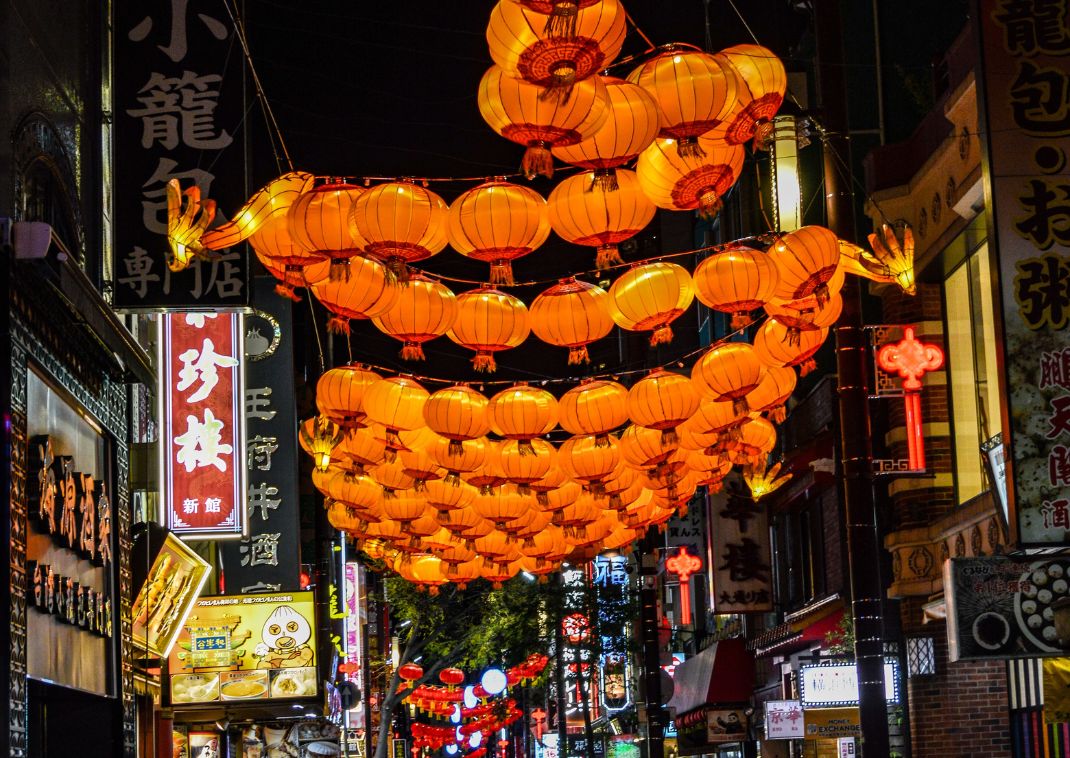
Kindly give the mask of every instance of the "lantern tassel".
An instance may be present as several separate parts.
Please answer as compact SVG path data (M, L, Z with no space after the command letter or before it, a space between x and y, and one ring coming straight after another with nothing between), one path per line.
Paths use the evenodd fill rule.
M787 414L785 406L781 405L769 410L768 415L769 420L775 423L783 423L786 419Z
M522 172L527 179L531 180L540 175L551 179L553 175L553 157L547 144L543 142L534 142L528 146L524 154L521 165Z
M294 288L288 284L282 283L281 282L275 285L274 291L281 297L286 298L294 302L301 302L301 297L297 295Z
M700 194L698 212L700 217L707 220L711 220L717 216L723 207L723 202L719 195L713 190L709 190Z
M422 479L415 479L413 489L416 492L426 492L426 480Z
M332 258L329 266L328 277L330 282L344 281L349 282L351 270L350 268L350 260L347 258Z
M789 346L797 346L800 344L801 336L801 330L797 327L787 327L785 340Z
M663 429L661 433L661 441L663 445L675 445L680 441L675 427L668 427L670 428Z
M502 284L510 286L514 284L513 270L510 261L506 260L501 260L492 262L490 272L490 283L497 285Z
M532 491L530 483L523 482L517 485L517 490L516 490L519 495L526 496L530 495Z
M745 396L741 398L737 398L733 400L733 412L741 416L749 413L750 408Z
M520 439L518 442L518 451L521 456L536 455L531 439Z
M576 69L574 64L567 62L561 62L556 65L551 74L551 80L539 96L540 100L545 101L554 100L563 105L570 99L576 80Z
M473 358L471 362L475 371L482 373L495 373L497 366L493 354L485 352L478 352Z
M411 270L403 258L396 256L392 256L383 261L386 271L386 279L387 283L393 286L407 286L411 278Z
M611 192L619 190L619 184L615 167L606 169L597 169L593 171L591 181L587 191L591 191L598 189L604 192Z
M603 271L615 265L622 264L623 260L616 245L603 245L596 248L596 270Z
M823 282L814 289L813 294L816 300L819 309L824 307L828 302L830 298L830 292L827 283Z
M451 439L448 446L448 456L452 457L455 456L462 456L464 452L463 442L461 440Z
M812 358L808 358L799 365L800 377L805 377L806 376L816 369L816 361Z
M623 507L623 503L621 498L619 494L615 494L609 497L609 507L614 510L619 510Z
M603 448L610 447L610 440L608 434L601 434L595 436L595 448Z
M588 349L586 345L584 345L570 348L568 359L568 365L590 364L590 359Z
M553 8L547 19L544 29L544 33L547 37L568 38L575 36L579 7L579 0L556 0L553 4Z
M348 336L350 335L349 319L339 316L332 316L327 322L327 331L332 334Z
M677 154L682 158L700 158L706 155L699 142L697 136L690 136L688 137L683 137L677 140Z
M536 495L536 501L538 505L545 508L545 507L549 506L549 500L547 492L543 491L539 491Z
M426 359L424 351L422 347L419 343L409 342L405 342L400 352L400 356L403 360L414 361L422 361Z
M753 321L750 310L733 313L730 324L733 330L740 330L750 325Z
M655 329L652 333L649 343L651 347L655 347L661 344L670 344L673 338L673 333L671 327L668 325L664 325Z
M457 487L460 485L461 479L459 472L451 471L447 473L444 479L445 483L451 485L449 486Z

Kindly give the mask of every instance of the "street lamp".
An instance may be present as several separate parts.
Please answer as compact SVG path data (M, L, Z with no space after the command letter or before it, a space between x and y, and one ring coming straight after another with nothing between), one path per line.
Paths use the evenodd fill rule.
M774 199L774 225L779 231L786 232L794 231L802 226L801 189L799 176L797 124L794 116L776 116L773 122L772 157L771 164Z

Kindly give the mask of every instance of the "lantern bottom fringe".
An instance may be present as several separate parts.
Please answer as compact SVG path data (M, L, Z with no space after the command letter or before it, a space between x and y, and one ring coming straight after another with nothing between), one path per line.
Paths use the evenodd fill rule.
M830 292L826 282L823 282L814 289L813 293L819 309L824 307L829 302L830 296Z
M663 429L661 433L661 443L664 445L675 445L680 441L675 427L668 427L670 428Z
M698 212L700 217L707 220L711 220L717 216L723 207L723 202L719 195L712 190L710 190L701 194L699 198Z
M619 183L615 167L606 169L597 169L593 172L588 191L592 191L597 189L603 192L611 192L619 190Z
M749 404L745 397L740 398L733 399L733 412L739 415L745 415L750 411Z
M623 507L623 503L621 498L619 494L615 494L609 497L609 506L611 509L618 510Z
M753 138L753 149L762 151L769 150L773 142L774 126L773 121L763 118L755 121L755 130Z
M753 321L750 310L741 312L734 313L731 318L730 325L733 330L740 330L750 325Z
M517 485L517 492L519 495L526 496L532 494L532 489L530 483L523 482Z
M495 373L497 366L493 354L489 353L477 353L473 358L471 362L475 371L482 373Z
M561 105L565 105L571 97L576 81L576 70L574 65L559 63L552 74L549 82L538 97L542 101L555 101Z
M492 262L490 270L490 283L494 285L514 285L514 277L511 262L506 260Z
M397 450L393 448L388 447L384 452L384 461L388 463L395 463L397 455Z
M518 443L518 452L520 456L536 455L531 439L522 439L517 441Z
M448 456L462 456L464 452L463 442L461 440L451 439L448 446Z
M568 365L573 365L590 364L590 359L588 349L586 345L582 345L577 347L572 347L569 352L568 361Z
M553 157L547 144L542 142L537 142L528 146L524 154L521 165L522 172L527 179L531 180L540 175L551 179L553 175Z
M616 245L604 245L598 247L596 251L596 269L600 271L606 270L615 265L623 264L623 260Z
M670 344L673 338L673 333L671 328L668 324L655 329L652 333L649 342L651 348L661 344Z
M489 495L493 493L493 485L488 483L489 484L484 484L480 486L480 495Z
M348 282L351 276L350 259L346 258L332 258L328 270L328 279L332 282L344 281Z
M595 448L603 448L610 447L611 444L609 434L600 434L595 436Z
M422 346L418 343L405 342L400 352L400 356L403 360L414 361L420 361L427 360Z
M536 495L536 501L541 507L545 507L549 505L549 501L548 494L543 491L539 491Z
M575 37L579 6L578 0L555 0L552 10L547 19L543 32L547 37L566 38Z
M350 333L349 319L341 316L333 316L327 320L327 330L329 334L343 335L348 337Z
M808 358L799 365L800 378L806 376L816 369L816 361L812 358Z
M294 302L301 302L301 297L297 295L295 289L291 285L283 283L276 284L274 289L275 293L281 297L288 299Z
M677 153L680 158L701 158L706 156L706 152L702 149L697 136L681 137L677 141Z
M407 286L411 279L412 272L405 259L395 256L391 256L382 261L385 268L385 279L388 285L393 286Z
M413 489L416 492L426 492L426 479L415 479Z
M773 408L768 411L768 416L769 420L775 423L783 423L786 419L787 412L785 406L781 405Z
M786 330L786 334L784 340L789 346L799 346L801 339L801 330L797 327L788 327Z

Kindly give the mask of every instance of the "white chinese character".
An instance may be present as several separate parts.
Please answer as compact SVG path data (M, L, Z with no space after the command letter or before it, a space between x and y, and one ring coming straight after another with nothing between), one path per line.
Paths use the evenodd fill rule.
M241 566L249 566L266 565L277 566L279 542L281 537L281 533L268 533L252 535L239 546L239 550L242 555Z
M199 499L193 498L186 498L183 502L183 513L188 514L198 513Z
M144 299L148 292L148 286L150 282L157 282L161 280L159 274L152 273L153 260L143 248L135 246L131 252L122 260L127 276L118 278L117 282L131 287L140 299Z
M169 57L171 61L177 63L185 58L188 50L187 21L188 0L171 0L171 7L168 46L158 45L156 46ZM197 17L205 26L215 39L222 41L229 35L229 29L224 23L203 13L197 13ZM128 38L135 42L144 41L153 29L154 21L151 16L147 16L127 32Z
M205 499L205 513L221 513L221 498L217 497L209 497Z
M187 415L187 432L174 438L174 444L181 446L176 456L178 463L185 466L188 474L196 468L212 465L222 472L227 470L226 462L220 458L220 454L232 454L233 450L230 444L221 444L221 432L224 423L216 419L211 409L204 409L203 422L192 415Z
M198 329L202 329L205 325L207 319L216 319L219 314L197 313L189 313L185 315L185 321L186 325L191 326Z
M185 183L191 182L199 188L203 197L211 197L211 186L215 175L198 167L185 171L176 171L178 164L174 159L160 157L155 172L142 184L142 215L144 227L149 231L163 235L167 234L167 183L172 177Z
M142 119L143 130L141 144L146 150L158 143L167 150L173 150L180 145L199 150L217 150L229 146L234 139L224 130L217 130L214 120L214 114L220 93L217 85L223 78L217 74L200 76L190 71L184 71L181 77L168 77L154 71L140 91L138 99L144 107L125 111L128 115Z
M218 376L217 367L228 368L238 365L238 359L231 356L220 355L214 351L214 344L211 339L205 338L202 344L202 348L199 352L194 348L185 351L178 356L183 365L178 373L180 380L176 388L180 391L186 390L199 379L201 383L200 387L191 395L187 398L190 403L198 402L207 398L218 382Z

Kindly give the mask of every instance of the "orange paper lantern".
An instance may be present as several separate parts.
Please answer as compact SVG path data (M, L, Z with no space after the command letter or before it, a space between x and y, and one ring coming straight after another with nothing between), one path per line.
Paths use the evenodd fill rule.
M319 379L316 386L316 405L321 414L326 416L343 428L350 429L362 426L361 422L365 416L362 405L364 394L371 385L383 377L358 363L333 368L325 372Z
M701 216L713 218L723 205L723 197L735 183L741 172L745 156L743 146L727 144L721 136L708 135L697 138L697 144L702 146L702 155L680 154L674 141L667 139L657 139L640 154L636 170L639 183L647 197L658 207L668 210L698 210Z
M734 70L739 86L739 101L742 107L736 110L731 121L726 125L726 139L733 144L741 144L753 138L759 143L763 142L761 132L765 132L782 104L787 86L787 75L783 64L779 58L767 48L754 44L740 44L725 49L714 56L726 63Z
M614 282L609 292L612 302L611 316L620 328L632 331L651 331L650 346L667 343L672 340L671 322L683 314L695 297L690 276L682 266L665 262L654 262L631 268Z
M819 304L823 304L830 294L828 284L837 270L840 258L839 241L835 234L826 228L817 226L807 226L780 236L768 250L768 254L778 268L779 280L772 297L784 301L798 300L813 295Z
M422 274L411 275L407 286L402 288L392 307L372 321L383 332L402 342L400 357L405 360L425 360L423 343L441 336L451 328L457 314L457 303L454 294L447 286Z
M663 369L656 369L634 384L629 391L627 405L629 416L634 424L661 431L667 441L672 442L675 438L675 428L692 416L699 404L699 398L689 378Z
M758 386L764 376L764 366L750 344L739 342L727 342L719 345L708 351L697 361L692 370L692 378L696 388L706 400L719 401L734 401L737 405L737 410L746 411L745 396Z
M326 326L332 333L349 334L349 319L370 319L381 315L391 308L400 296L398 288L391 286L387 270L380 262L359 255L348 263L349 276L338 279L330 279L314 284L311 290L317 298L333 315Z
M328 182L308 189L300 194L288 209L286 227L293 242L299 247L316 256L329 257L332 261L332 279L345 278L351 275L345 269L347 260L363 253L366 241L349 223L349 214L357 199L365 192L364 188L337 180L328 180Z
M779 272L774 262L764 253L745 247L734 247L709 256L700 263L692 273L696 295L700 301L712 309L732 315L731 325L733 329L739 329L751 322L749 312L761 307L771 299L779 280Z
M596 285L569 278L562 281L539 294L533 302L529 310L531 329L539 339L550 344L569 348L568 364L573 365L590 362L587 345L607 335L614 325L609 313L609 295Z
M526 306L518 298L490 287L469 290L457 297L458 313L452 329L446 334L453 342L476 352L472 362L475 371L492 372L496 370L495 353L518 346L525 340L529 333L529 316Z
M573 435L594 435L599 443L608 445L607 434L628 421L627 405L628 390L618 382L607 380L587 380L565 393L559 400L559 422L561 427Z
M410 182L393 182L375 186L361 194L351 209L351 226L366 240L365 249L367 254L382 261L398 280L408 281L408 264L428 258L438 253L446 246L448 208L444 200L434 192Z

